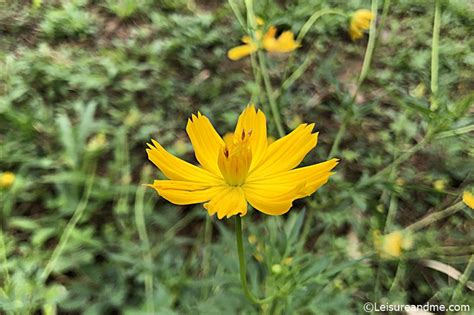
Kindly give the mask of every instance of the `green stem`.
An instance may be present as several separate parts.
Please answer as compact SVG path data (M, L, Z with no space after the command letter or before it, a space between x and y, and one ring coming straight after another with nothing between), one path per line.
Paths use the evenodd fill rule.
M4 281L4 287L5 287L9 284L10 280L10 278L8 268L8 263L6 251L6 247L4 237L3 229L0 225L0 239L1 253L1 257L3 261L4 273L5 280Z
M272 296L265 299L259 299L255 297L248 287L246 275L246 266L243 245L242 228L241 217L237 215L235 217L235 229L237 249L239 258L240 277L243 289L245 295L252 303L257 304L265 304L273 300L276 296Z
M451 296L451 301L456 301L457 299L461 294L463 288L469 279L472 272L472 270L474 266L474 255L471 255L467 266L465 270L461 276L459 280L459 282L456 288L453 293L452 298Z
M304 37L316 21L321 17L327 14L334 14L339 15L345 17L348 15L338 10L330 9L323 9L318 11L317 11L311 15L311 16L305 23L301 28L296 39L299 43L300 42L302 41Z
M279 110L275 100L272 88L271 83L266 64L266 59L264 54L260 51L256 54L258 54L258 58L261 71L263 78L267 96L269 102L276 128L280 137L283 137L285 133L282 123Z
M344 115L343 120L339 128L328 156L329 158L333 157L338 150L340 143L345 132L347 127L348 119L350 115L348 114L349 110L346 110L345 114Z
M432 42L431 63L431 110L434 111L438 108L438 102L437 98L438 94L438 84L439 54L439 43L440 21L441 17L440 0L436 0L435 5L435 10L433 26Z
M329 154L330 157L334 156L338 151L340 143L345 132L348 124L354 112L353 109L353 105L355 101L360 88L366 77L370 68L372 58L375 47L375 41L377 36L376 25L377 20L378 0L372 0L371 10L373 14L370 26L369 37L368 43L364 57L363 65L358 80L356 89L353 95L348 107L345 112L342 122L341 126L340 126L334 142Z
M228 0L228 2L231 8L239 23L242 28L245 29L245 23L244 19L237 6L237 5L234 0Z
M92 175L90 175L83 198L79 203L61 236L58 244L54 250L52 255L49 260L45 268L41 274L39 278L41 282L46 281L49 276L54 269L60 256L61 256L71 235L75 228L77 224L80 220L87 206L95 176L95 163L92 168L93 170Z
M280 116L279 110L275 100L267 67L266 62L265 56L260 50L257 53L260 70L260 72L263 78L264 84L266 91L267 97L275 124L277 130L280 137L284 136L284 130ZM245 2L247 13L247 22L252 37L255 41L256 19L255 14L253 10L253 0L245 0Z
M375 46L375 40L377 36L376 31L377 14L378 6L378 0L372 0L371 10L373 15L370 26L368 45L367 46L362 68L359 78L358 83L359 87L365 79L368 73L374 50Z
M301 28L295 41L301 42L306 34L318 19L323 16L329 14L334 14L343 16L347 18L347 14L344 13L337 10L329 9L324 9L316 11L312 14ZM309 65L309 61L314 53L309 55L304 62L308 65L298 67L291 75L287 77L288 70L292 68L296 54L292 54L289 59L285 68L284 74L285 82L290 80L291 84L288 84L288 86L292 84L297 78L299 78ZM278 92L281 94L281 91ZM312 51L313 49L309 50Z
M444 210L433 213L412 224L405 229L408 231L413 232L421 229L439 220L447 217L455 213L464 208L464 203L461 201Z
M142 244L142 253L144 262L146 266L146 271L144 280L145 284L146 306L147 310L150 314L154 314L155 312L153 286L154 288L153 279L153 273L150 269L153 265L153 261L152 257L150 244L149 239L146 228L144 210L144 198L146 186L142 186L137 189L136 193L135 206L135 221L137 228L139 238Z
M383 5L382 14L380 19L379 28L379 33L375 41L375 46L377 46L380 39L380 32L384 29L390 6L391 0L385 0Z

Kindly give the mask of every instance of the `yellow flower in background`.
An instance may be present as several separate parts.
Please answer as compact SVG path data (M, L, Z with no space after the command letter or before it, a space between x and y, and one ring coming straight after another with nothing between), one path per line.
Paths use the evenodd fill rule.
M294 200L309 196L328 181L332 170L338 163L338 159L332 159L325 162L295 169L309 152L316 146L318 134L312 132L315 124L302 124L290 133L269 145L267 139L266 118L263 112L250 105L240 115L234 133L222 139L211 124L208 118L200 113L189 118L186 130L194 148L196 158L201 166L195 166L176 157L166 151L155 139L147 150L149 160L155 164L169 180L157 180L151 185L162 197L175 204L183 205L203 203L210 216L216 214L219 219L239 214L243 217L247 212L247 203L263 213L270 215L281 215L289 211Z
M380 235L380 231L377 231L374 236L374 244L377 251L382 258L390 259L391 258L398 258L402 255L402 250L410 249L413 245L413 241L411 236L401 231L395 231L390 233L386 235Z
M442 179L439 179L433 182L433 188L438 191L444 191L446 188L446 180Z
M228 58L234 61L250 55L260 49L264 49L271 53L288 53L296 49L301 46L294 38L294 34L290 31L286 31L276 37L277 30L274 26L270 26L267 32L262 37L262 29L257 30L255 33L255 41L249 36L243 36L241 40L244 44L230 49L227 54ZM262 26L264 23L263 19L257 18L257 25Z
M12 186L14 182L16 177L14 173L10 172L6 171L8 172L3 172L0 176L0 188L8 188Z
M259 46L258 41L257 43L252 40L249 36L243 36L241 40L244 44L233 48L229 50L227 54L228 58L234 61L238 60L251 54L257 51ZM257 32L256 35L258 34Z
M365 9L361 9L354 12L350 20L349 31L350 36L353 41L357 40L363 37L363 31L370 29L370 23L373 18L373 13L369 10Z
M465 191L464 190L462 199L465 204L472 209L474 209L474 195L468 191Z
M263 38L263 46L268 52L275 53L287 53L295 50L301 46L298 42L295 41L293 32L287 31L283 32L280 36L276 37L277 30L274 26L270 26L268 30L265 34Z

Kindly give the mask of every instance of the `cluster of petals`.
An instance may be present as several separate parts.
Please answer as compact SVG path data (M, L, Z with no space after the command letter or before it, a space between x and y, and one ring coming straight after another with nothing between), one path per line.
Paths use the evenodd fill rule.
M327 182L332 174L331 170L338 164L337 158L313 165L297 168L307 154L316 146L318 134L313 132L314 124L302 124L289 134L271 143L267 139L266 117L263 112L250 105L240 115L234 133L223 138L218 134L207 117L199 113L188 120L186 131L192 143L199 166L191 164L167 152L157 141L153 140L147 151L149 160L154 163L168 179L164 180L156 180L149 186L154 188L160 196L177 205L183 205L203 203L210 216L216 214L219 219L239 214L243 216L247 213L248 203L256 209L268 215L280 215L286 213L291 208L293 201L310 195Z
M352 40L354 41L362 38L365 31L370 28L370 23L373 18L373 14L370 10L364 9L359 10L355 11L350 20L349 30L349 34Z
M300 47L300 45L294 38L294 34L290 31L284 31L277 37L277 28L271 25L262 37L262 30L260 29L255 32L255 39L253 39L249 36L243 36L241 41L245 44L230 49L227 54L228 58L235 61L247 56L255 52L260 49L263 49L270 53L288 53L293 51Z

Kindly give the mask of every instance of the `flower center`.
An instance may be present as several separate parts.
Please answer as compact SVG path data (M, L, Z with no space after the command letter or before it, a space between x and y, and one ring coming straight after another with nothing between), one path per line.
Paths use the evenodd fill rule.
M252 132L243 130L241 135L231 134L226 135L224 138L225 145L221 149L218 159L218 165L226 183L232 186L239 186L245 183L252 159L252 156L249 139Z

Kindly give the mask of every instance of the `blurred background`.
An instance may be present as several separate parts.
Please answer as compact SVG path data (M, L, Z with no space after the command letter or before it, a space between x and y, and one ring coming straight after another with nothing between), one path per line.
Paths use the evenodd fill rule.
M231 62L226 56L227 50L239 44L243 32L228 2L192 0L131 0L5 1L0 4L0 169L2 178L0 192L0 314L251 314L360 314L363 302L473 304L471 273L474 248L472 210L467 207L410 235L410 246L397 259L383 259L377 253L377 236L402 229L433 212L443 210L460 201L461 192L473 185L473 108L473 3L469 1L442 1L439 70L438 110L430 110L431 41L435 1L393 0L378 36L370 70L347 114L366 52L367 36L358 41L350 41L347 17L332 15L321 17L307 33L300 49L289 55L268 55L271 83L278 88L286 75L307 62L306 72L277 98L287 133L302 122L315 122L320 133L318 146L303 163L325 161L342 123L347 127L335 156L342 159L329 183L312 197L297 201L287 215L271 218L253 210L244 218L250 287L260 296L282 291L282 298L261 308L249 304L241 290L232 220L210 218L201 206L175 206L160 198L153 190L142 185L163 177L146 158L145 145L153 137L169 151L190 162L196 161L185 130L188 117L199 110L210 118L221 135L232 130L241 111L257 90L249 58ZM255 1L255 12L267 23L297 33L311 14L323 8L336 8L348 14L371 5L371 1L264 1ZM277 138L275 126L269 124L269 134ZM244 15L244 2L234 1ZM388 166L385 176L373 176ZM387 1L379 1L379 15ZM451 273L449 267L459 270L457 278Z

